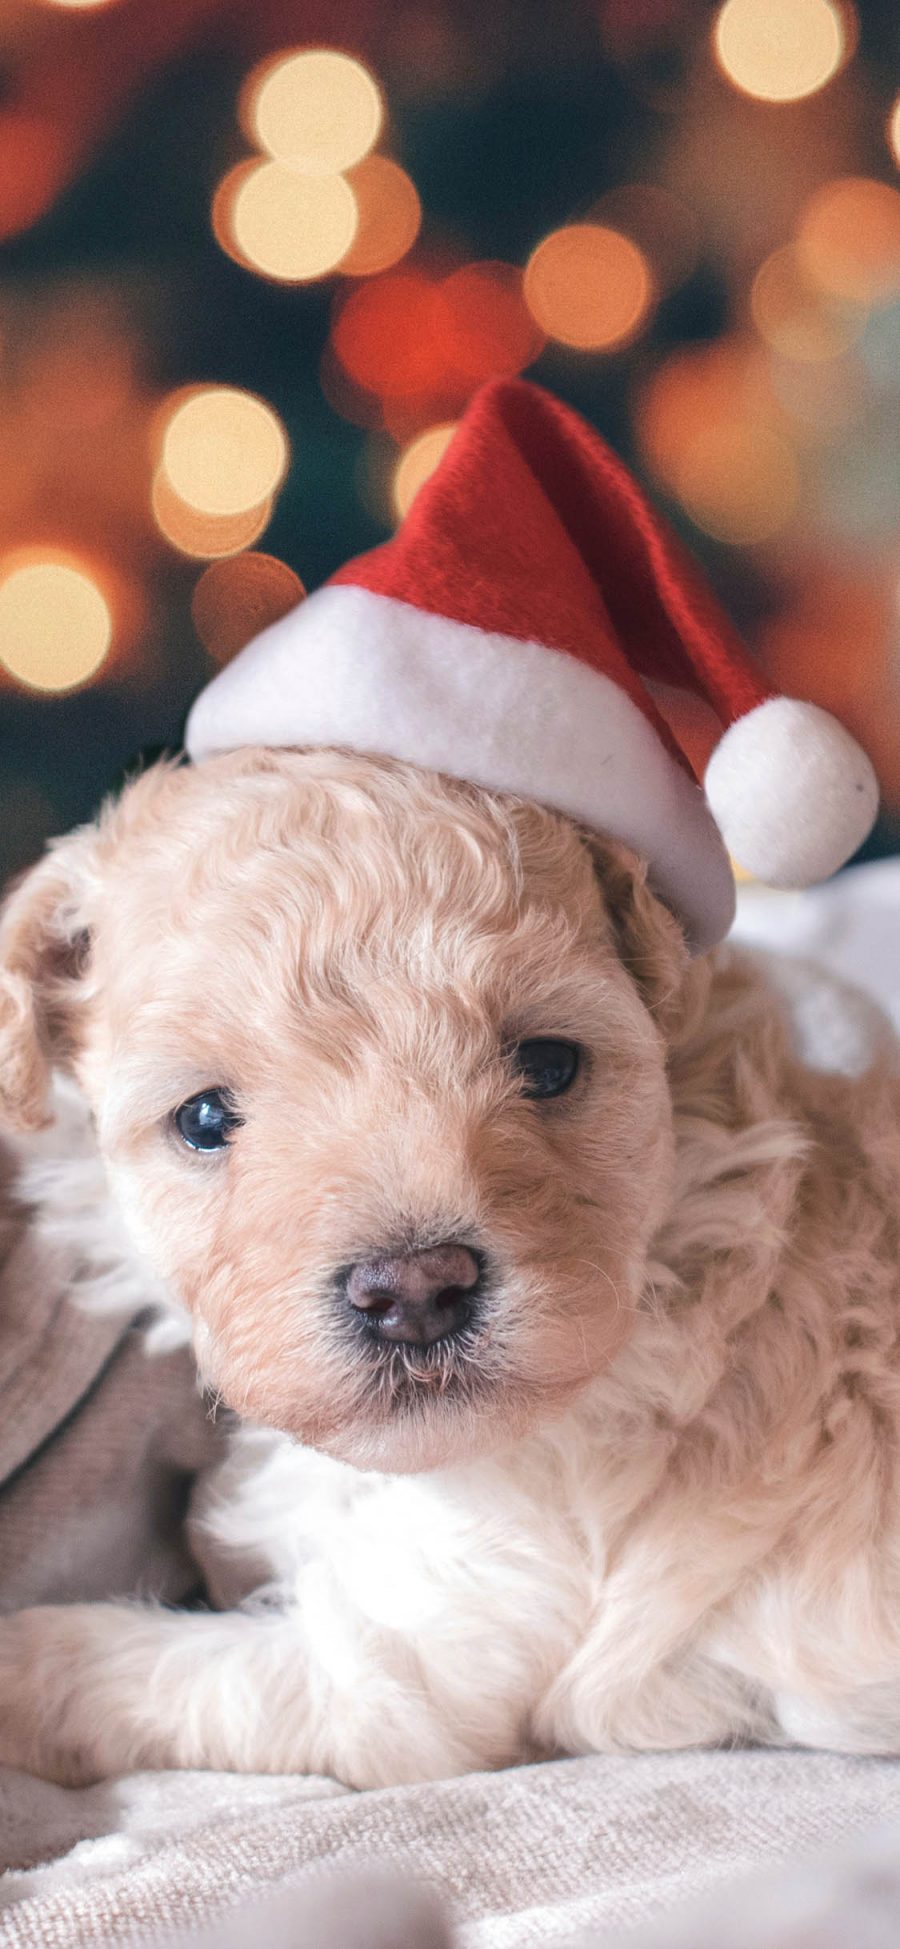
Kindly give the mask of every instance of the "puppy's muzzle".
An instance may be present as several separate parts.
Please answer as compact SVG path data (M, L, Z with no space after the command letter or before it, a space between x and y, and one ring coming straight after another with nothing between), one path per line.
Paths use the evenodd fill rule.
M343 1285L349 1305L381 1341L424 1347L460 1334L472 1323L482 1264L473 1250L463 1244L446 1242L430 1248L389 1256L374 1256L350 1266Z

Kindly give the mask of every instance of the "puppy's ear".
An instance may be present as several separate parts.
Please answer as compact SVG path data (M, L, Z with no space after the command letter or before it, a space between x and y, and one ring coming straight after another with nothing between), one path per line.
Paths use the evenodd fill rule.
M671 1042L681 1027L685 981L691 963L685 939L677 920L647 886L647 865L621 842L587 833L586 837L619 955L665 1039Z
M86 828L61 841L16 884L0 911L0 1121L19 1129L37 1128L48 1121L47 1098L51 1063L64 1061L71 1046L75 996L87 963L90 943L87 915L96 837L95 828Z

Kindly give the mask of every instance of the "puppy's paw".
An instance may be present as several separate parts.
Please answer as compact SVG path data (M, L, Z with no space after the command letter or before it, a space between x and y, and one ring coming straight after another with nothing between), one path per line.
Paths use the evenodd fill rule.
M90 1648L90 1621L96 1614L91 1606L45 1606L0 1616L0 1764L69 1786L91 1784L106 1773L85 1719L82 1685L85 1675L85 1657Z

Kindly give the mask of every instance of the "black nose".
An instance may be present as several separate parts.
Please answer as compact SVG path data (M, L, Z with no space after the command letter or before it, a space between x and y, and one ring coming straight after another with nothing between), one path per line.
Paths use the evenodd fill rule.
M470 1322L474 1311L474 1292L480 1277L480 1263L474 1252L464 1245L447 1242L431 1248L400 1255L374 1257L351 1266L344 1286L350 1305L371 1324L380 1339L424 1347L462 1331Z

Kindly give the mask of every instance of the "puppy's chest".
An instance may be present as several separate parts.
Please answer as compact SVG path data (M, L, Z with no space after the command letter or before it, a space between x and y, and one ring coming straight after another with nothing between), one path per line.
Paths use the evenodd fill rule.
M279 1440L253 1436L244 1470L234 1465L204 1529L257 1566L263 1564L281 1603L300 1605L307 1617L321 1615L324 1630L329 1617L349 1610L387 1632L415 1637L420 1644L441 1639L451 1620L465 1620L472 1632L576 1647L601 1604L611 1555L627 1524L622 1486L598 1458L590 1469L579 1456L561 1459L557 1450L518 1454L514 1467L491 1463L438 1475L389 1477L365 1474Z

